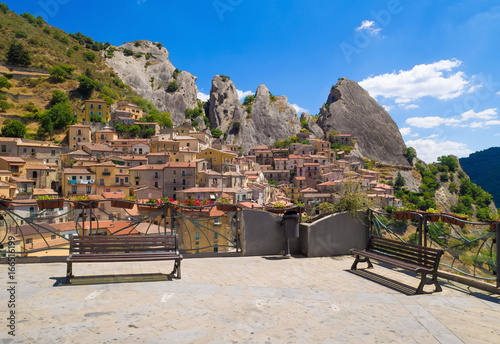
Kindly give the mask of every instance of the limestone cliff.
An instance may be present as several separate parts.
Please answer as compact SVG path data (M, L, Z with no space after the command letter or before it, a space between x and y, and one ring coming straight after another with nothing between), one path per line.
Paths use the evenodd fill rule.
M313 116L312 116L306 112L302 112L300 119L301 121L305 121L307 124L307 129L311 132L314 137L319 137L317 138L323 139L325 135L321 127L314 121Z
M406 146L396 124L389 114L369 94L354 81L342 78L331 90L326 103L322 106L317 123L323 130L326 136L332 131L336 131L342 134L351 134L356 140L356 149L353 153L363 157L373 159L379 162L396 165L409 165L404 155Z
M209 118L212 127L216 126L221 130L228 133L226 143L241 145L244 152L248 152L250 147L260 145L271 145L276 141L289 138L300 131L300 122L295 110L288 102L287 96L272 96L268 89L265 85L260 85L257 90L254 99L249 107L244 108L239 99L233 82L226 77L217 75L213 78L210 96Z
M157 106L160 111L166 111L172 114L172 120L175 125L181 124L185 119L185 109L197 108L197 95L198 91L196 83L196 77L186 71L182 71L176 75L174 75L175 68L169 60L169 53L166 48L162 47L161 48L149 41L143 40L133 42L126 43L118 47L114 52L112 57L106 60L109 67L113 68L122 81L128 85L142 97L151 101ZM178 85L178 89L172 92L167 91L168 84L174 80ZM134 54L130 55L131 50Z

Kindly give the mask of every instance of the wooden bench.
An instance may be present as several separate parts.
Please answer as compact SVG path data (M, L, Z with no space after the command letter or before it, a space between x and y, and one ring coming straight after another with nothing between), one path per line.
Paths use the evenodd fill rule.
M356 256L354 263L352 265L351 270L356 270L358 262L366 262L369 268L373 267L369 259L373 259L409 271L416 273L421 275L421 281L416 291L416 295L422 293L424 285L431 284L435 284L435 291L439 292L442 290L437 280L437 272L440 260L443 250L435 249L388 239L375 236L371 236L366 250L351 249L350 253ZM431 279L427 281L427 275L432 275Z
M174 260L174 268L171 274L181 279L181 261L183 257L178 250L177 235L141 235L119 236L90 235L88 236L71 236L69 254L67 261L67 266L66 283L70 283L71 277L74 277L72 273L72 264L83 262L91 263L108 262L154 261L161 260Z

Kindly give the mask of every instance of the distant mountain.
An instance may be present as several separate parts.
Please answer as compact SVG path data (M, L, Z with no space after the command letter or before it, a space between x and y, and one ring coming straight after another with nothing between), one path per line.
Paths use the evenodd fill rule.
M392 165L408 166L408 161L404 154L406 145L395 122L386 110L357 83L344 77L339 80L332 88L326 103L322 106L317 123L323 130L326 138L331 131L335 131L341 134L351 134L356 141L356 151L352 152L361 156Z
M468 158L463 158L459 159L462 168L469 176L472 182L476 183L486 191L492 194L495 204L500 204L500 147L494 147L471 154Z

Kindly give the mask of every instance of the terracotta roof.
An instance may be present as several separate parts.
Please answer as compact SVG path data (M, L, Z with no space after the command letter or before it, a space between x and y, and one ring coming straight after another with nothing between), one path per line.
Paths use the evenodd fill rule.
M95 102L106 103L106 101L99 99L88 99L90 100L85 100L85 102Z
M25 163L25 160L19 157L9 156L0 156L0 159L2 159L7 162L11 163Z
M142 165L130 168L129 171L148 170L163 170L165 166L165 164L152 164L148 165Z
M100 195L106 199L120 199L126 196L125 195L123 192L105 192Z
M183 168L196 167L196 164L193 162L167 162L165 165L166 168Z
M47 188L41 189L43 188L34 188L33 191L33 196L50 195L57 195L59 194L55 191L51 189Z
M182 192L187 193L206 192L214 192L219 193L222 191L218 189L211 187L193 187L193 188L182 190Z
M62 172L64 173L62 174L93 174L95 173L88 171L90 170L85 169L73 168L64 168Z

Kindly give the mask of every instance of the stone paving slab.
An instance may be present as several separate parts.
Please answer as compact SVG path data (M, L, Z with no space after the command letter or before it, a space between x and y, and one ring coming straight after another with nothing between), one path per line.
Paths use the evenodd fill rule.
M7 301L1 303L0 340L3 343L270 343L500 343L500 297L452 282L441 279L442 293L432 293L433 286L427 286L425 295L412 295L420 281L415 276L377 264L374 269L350 272L352 257L319 258L239 257L234 258L215 258L185 259L182 263L182 280L176 280L167 275L172 269L170 262L74 264L73 269L76 276L72 285L59 285L65 274L65 264L17 264L16 269L16 337L7 334ZM7 300L7 266L0 264L0 273L2 284L2 300Z

